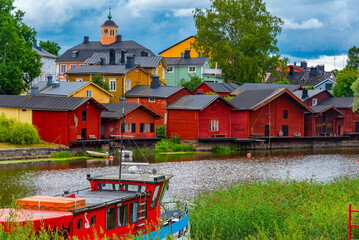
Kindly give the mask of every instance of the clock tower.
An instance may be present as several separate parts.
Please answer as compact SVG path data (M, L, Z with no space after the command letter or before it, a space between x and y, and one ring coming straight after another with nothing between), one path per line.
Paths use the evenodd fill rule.
M118 27L112 19L111 10L111 6L109 9L108 21L107 19L101 26L101 44L104 45L109 45L115 42L116 42L117 38L118 31Z

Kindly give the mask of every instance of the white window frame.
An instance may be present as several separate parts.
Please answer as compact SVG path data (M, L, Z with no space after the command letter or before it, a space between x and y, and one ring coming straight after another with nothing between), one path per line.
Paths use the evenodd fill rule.
M109 80L109 87L111 92L117 91L116 90L117 86L116 85L116 79L112 79L114 78L110 79Z
M124 132L127 133L132 132L132 123L125 123L124 126Z
M92 90L87 90L86 93L86 97L92 97Z
M210 120L210 131L213 132L219 131L219 120Z
M143 131L146 132L150 132L150 123L144 123L144 127Z
M75 78L76 82L83 82L83 78Z
M155 98L151 98L150 96L149 101L150 102L155 102Z
M318 101L316 100L318 99L314 98L312 100L312 106L316 106Z
M74 69L72 68L76 67L76 64L70 64L70 69Z
M189 66L188 69L188 73L196 73L196 67L194 66ZM194 67L194 71L193 69Z
M164 81L166 73L165 68L162 68L162 78Z
M159 69L155 68L154 75L157 76L158 76L158 70Z
M110 36L115 36L115 30L114 29L110 29Z
M126 80L126 89L127 91L131 90L131 80Z
M174 70L173 66L168 66L167 73L173 73L174 71Z
M60 71L61 73L65 73L67 69L67 68L66 64L61 64L60 67Z

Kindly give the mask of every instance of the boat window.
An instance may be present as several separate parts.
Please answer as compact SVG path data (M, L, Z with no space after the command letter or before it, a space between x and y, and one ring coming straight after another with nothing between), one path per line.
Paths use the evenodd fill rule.
M157 198L158 196L160 185L157 185L155 188L152 198L151 204L150 207L153 208L155 207Z
M145 187L146 186L142 185L126 184L124 185L123 186L123 190L126 191L144 192L145 191Z
M158 202L158 204L161 204L162 202L162 200L164 196L165 191L168 189L168 182L165 182L163 185L160 195Z
M128 205L127 204L120 206L118 209L119 214L118 215L118 225L119 227L124 226L126 226L128 223Z
M120 190L119 189L119 184L111 183L99 183L98 185L98 189L101 190L116 191Z
M96 224L96 215L92 215L91 218L91 224L92 226Z
M81 229L82 227L82 222L83 222L82 218L81 218L77 220L77 229Z
M133 201L130 205L130 224L134 223L138 221L138 201L134 202Z
M106 230L114 229L116 226L116 208L114 207L112 208L110 208L106 210Z

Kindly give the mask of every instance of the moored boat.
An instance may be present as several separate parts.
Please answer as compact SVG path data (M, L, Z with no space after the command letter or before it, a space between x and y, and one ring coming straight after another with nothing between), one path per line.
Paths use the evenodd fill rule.
M109 155L108 153L104 153L93 151L87 150L86 153L90 156L94 157L105 158L109 156Z

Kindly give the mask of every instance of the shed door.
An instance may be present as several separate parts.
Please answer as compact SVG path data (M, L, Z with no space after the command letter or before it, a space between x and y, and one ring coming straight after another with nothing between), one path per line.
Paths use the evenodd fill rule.
M101 138L104 139L105 137L105 123L103 122L101 122Z
M355 122L355 132L359 132L359 122Z
M265 125L265 136L270 136L270 125Z
M284 125L282 126L283 136L288 136L288 125Z

